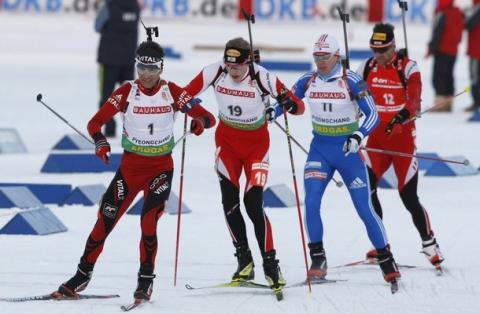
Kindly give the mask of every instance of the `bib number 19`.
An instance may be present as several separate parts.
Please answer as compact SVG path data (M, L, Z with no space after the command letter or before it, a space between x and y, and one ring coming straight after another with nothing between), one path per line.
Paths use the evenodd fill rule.
M258 186L263 187L266 185L268 176L268 170L269 166L268 162L261 161L257 161L252 164L252 167L250 180L250 184L254 186Z

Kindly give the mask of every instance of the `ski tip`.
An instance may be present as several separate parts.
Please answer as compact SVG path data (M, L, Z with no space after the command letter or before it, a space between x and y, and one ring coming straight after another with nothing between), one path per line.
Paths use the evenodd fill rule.
M399 289L398 281L396 280L394 280L390 282L390 287L392 295L393 294L397 293Z
M193 290L195 288L191 286L192 285L186 284L185 283L185 288L189 290Z
M442 266L438 265L435 268L435 272L437 276L442 276L444 273L444 268L443 270Z
M284 297L283 294L282 290L280 289L275 289L274 291L277 301L282 301Z

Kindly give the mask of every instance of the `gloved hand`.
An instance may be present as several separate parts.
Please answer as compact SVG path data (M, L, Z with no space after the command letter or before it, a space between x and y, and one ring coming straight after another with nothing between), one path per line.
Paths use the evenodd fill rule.
M289 92L285 92L278 95L276 99L279 105L283 107L288 112L291 114L294 114L297 110L297 105L292 98L288 93Z
M345 152L345 156L347 156L351 153L356 153L360 150L361 143L364 137L362 133L358 131L357 131L352 134L349 135L346 140L343 147L343 152Z
M203 118L198 117L191 120L190 128L190 132L196 135L197 136L201 135L203 133L205 126L205 124Z
M391 134L394 129L395 125L400 125L404 122L409 118L410 114L407 109L403 109L397 113L388 124L386 128L385 129L385 133L387 134Z
M266 108L265 112L265 116L266 120L270 123L273 123L275 121L276 117L276 112L275 108L270 106L271 107Z
M110 155L111 149L110 145L106 139L106 138L102 133L98 132L93 135L93 137L95 144L95 152L96 156L100 158L104 163L104 164L108 164Z

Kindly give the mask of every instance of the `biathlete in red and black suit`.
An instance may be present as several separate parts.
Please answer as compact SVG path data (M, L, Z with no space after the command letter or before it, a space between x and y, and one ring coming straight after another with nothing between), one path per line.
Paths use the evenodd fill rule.
M415 121L407 121L420 111L422 84L420 72L415 61L408 58L402 50L397 53L394 35L394 27L390 24L379 23L374 26L373 32L370 42L370 46L374 53L373 57L364 62L357 71L365 80L374 98L380 119L380 123L368 137L367 148L395 151L408 154L416 154L416 134ZM398 183L398 189L402 202L410 213L414 224L422 240L423 253L433 265L438 266L444 260L432 231L428 214L424 207L420 204L417 191L418 181L418 163L415 157L394 156L375 152L364 153L365 160L368 167L372 192L372 202L378 215L382 218L382 208L377 195L377 184L389 167L393 164ZM375 258L377 253L374 249L367 253L367 258Z
M144 192L144 203L141 214L140 267L138 274L138 284L133 298L147 300L151 298L157 249L157 223L163 212L170 193L174 167L171 153L174 147L174 135L173 131L176 113L181 112L193 118L189 130L196 135L200 135L204 129L213 127L216 123L215 117L198 104L188 92L174 83L163 80L160 76L163 70L163 62L164 52L160 45L150 40L140 44L136 53L136 67L139 79L127 82L113 92L102 107L88 123L88 130L96 144L96 155L108 164L111 147L105 137L100 131L102 126L118 113L123 114L123 125L122 146L124 150L120 166L102 199L98 213L98 219L88 239L76 273L73 277L60 286L57 293L67 296L73 296L78 292L84 290L90 280L94 266L102 250L107 237L140 191Z
M240 211L240 191L239 180L243 169L246 177L246 183L243 200L247 214L253 223L256 237L263 259L265 277L272 288L277 288L285 284L276 259L271 224L263 208L263 189L267 181L269 162L268 153L270 140L267 120L272 121L275 117L275 109L266 103L270 97L275 98L282 107L291 114L299 115L304 112L304 103L293 95L277 77L258 64L252 64L254 73L249 72L250 50L249 43L242 38L235 38L226 43L223 61L206 66L185 88L194 97L212 86L217 100L220 121L215 133L216 149L216 170L219 178L224 212L228 228L235 247L238 264L237 270L233 275L232 280L246 280L254 278L254 265L247 238L245 222Z

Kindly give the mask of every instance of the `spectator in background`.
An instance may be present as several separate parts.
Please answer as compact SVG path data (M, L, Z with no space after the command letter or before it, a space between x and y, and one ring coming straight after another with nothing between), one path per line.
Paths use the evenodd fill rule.
M473 104L465 110L468 111L476 111L480 110L480 0L473 0L473 6L467 17L465 27L468 32L468 36L467 53L470 58L469 66L471 83L471 91L473 100Z
M98 48L97 62L99 63L99 75L100 97L99 108L103 105L115 88L117 83L122 83L125 81L134 79L135 51L137 47L138 35L138 27L140 8L137 0L106 0L103 6L99 11L95 21L95 31L101 34L100 41ZM116 124L114 118L106 124L105 133L106 137L115 137L116 131Z
M434 60L433 65L433 84L435 91L435 107L432 111L440 112L441 111L451 111L453 102L454 88L454 81L453 72L458 50L458 46L461 40L464 24L464 19L463 14L459 8L454 5L454 0L438 0L435 12L435 18L433 28L432 37L428 45L428 51L426 57L433 55Z

